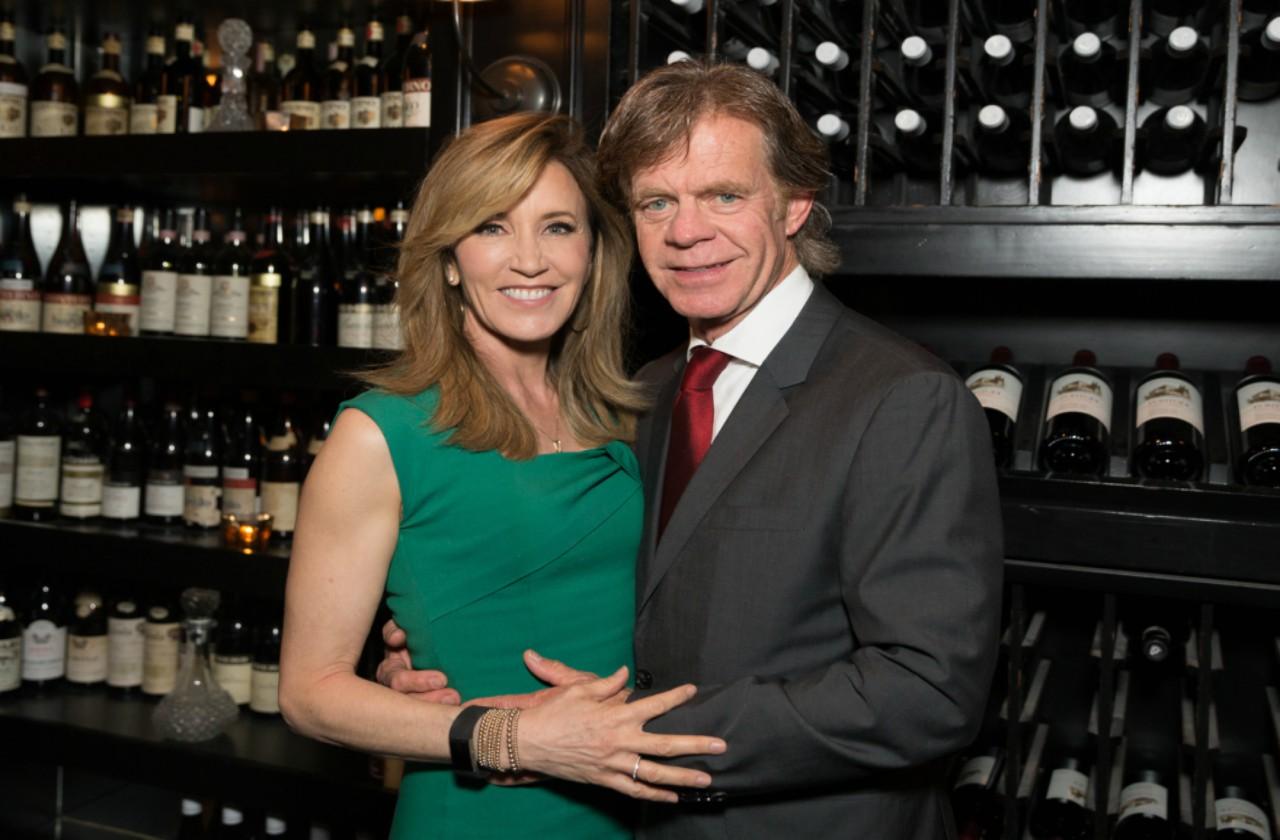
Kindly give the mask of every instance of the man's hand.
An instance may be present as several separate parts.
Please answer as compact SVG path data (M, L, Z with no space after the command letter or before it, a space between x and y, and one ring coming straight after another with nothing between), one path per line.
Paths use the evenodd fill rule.
M414 670L407 649L407 635L393 620L388 620L382 629L385 651L384 659L378 665L376 678L379 683L396 691L424 701L458 706L461 702L460 694L455 690L447 687L447 677L443 672L432 670Z
M524 652L523 659L528 670L538 679L554 687L594 681L600 679L596 674L578 670L559 661L543 657L531 649Z

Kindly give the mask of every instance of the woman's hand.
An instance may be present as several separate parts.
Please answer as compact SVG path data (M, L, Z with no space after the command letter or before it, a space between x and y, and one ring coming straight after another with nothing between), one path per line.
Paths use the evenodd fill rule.
M393 619L389 619L381 629L384 645L384 659L378 664L375 681L396 691L426 702L442 703L448 705L459 705L462 699L456 690L447 687L447 675L437 670L414 670L407 647L407 634Z

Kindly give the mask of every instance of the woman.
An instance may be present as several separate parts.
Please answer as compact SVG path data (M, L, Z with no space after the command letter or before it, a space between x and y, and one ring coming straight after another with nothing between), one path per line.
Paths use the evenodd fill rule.
M629 834L621 798L606 790L554 783L508 787L469 783L450 770L450 727L476 733L457 706L421 702L355 676L355 665L384 589L396 622L409 632L414 666L444 669L464 698L539 689L522 665L520 652L530 647L613 676L553 691L516 721L481 722L470 749L483 766L593 783L637 797L672 801L675 795L655 785L706 786L707 775L640 759L641 754L674 756L723 750L714 738L647 735L643 723L693 696L692 685L625 704L626 665L631 661L634 565L643 505L637 465L626 443L640 399L620 366L630 247L627 225L596 193L592 157L574 124L566 118L525 114L481 124L454 140L434 163L417 196L398 265L405 352L367 379L376 388L344 404L304 489L288 578L280 702L289 725L313 738L412 760L398 801L392 837L621 837Z

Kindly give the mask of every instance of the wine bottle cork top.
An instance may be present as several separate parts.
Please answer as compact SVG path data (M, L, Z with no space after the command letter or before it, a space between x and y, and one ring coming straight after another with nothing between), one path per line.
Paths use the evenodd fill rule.
M165 53L165 41L163 36L158 35L148 36L146 44L146 52L150 55L158 55L163 56Z
M848 122L835 113L828 113L819 117L816 126L819 133L825 137L836 140L843 140L850 134L850 128Z
M203 813L203 807L201 801L184 798L181 803L181 807L183 816L197 816Z
M189 42L194 40L194 25L190 23L180 23L175 26L175 40L180 41L185 41Z
M315 45L315 35L310 31L305 29L297 33L296 42L297 49L314 49Z
M284 835L287 830L287 826L284 820L277 817L268 816L265 821L265 831L268 836L277 836Z
M767 49L761 47L757 47L752 49L748 52L747 59L747 64L753 69L763 72L771 72L779 66L777 58Z
M922 116L918 112L913 109L907 108L897 112L894 119L894 123L897 130L905 134L914 135L922 133L925 129L925 122Z
M846 51L837 44L831 41L823 41L815 50L815 58L820 64L838 70L843 69L849 64L849 57Z
M229 806L223 806L221 813L221 820L223 825L240 825L243 821L243 814L239 809Z
M667 64L673 64L682 61L692 61L692 56L688 53L681 50L675 50L668 54L666 61Z
M1168 44L1170 49L1176 52L1186 52L1191 50L1195 47L1199 40L1198 32L1193 28L1189 26L1179 26L1170 33L1168 40Z
M355 42L354 32L349 27L343 27L338 31L337 38L337 42L340 47L353 47Z
M1268 45L1275 49L1280 49L1280 15L1273 18L1268 22L1263 31L1263 39L1264 45Z
M119 36L113 33L109 33L104 36L102 48L105 54L119 56L121 52L121 42Z
M903 41L900 47L901 54L904 59L913 64L925 64L932 58L932 52L926 41L921 36L910 36Z
M1166 352L1161 354L1156 358L1155 368L1162 370L1178 370L1180 367L1180 361L1176 354Z
M366 28L365 36L367 41L382 41L384 38L384 32L381 23L377 21L370 21Z
M1096 34L1089 32L1085 32L1075 38L1072 45L1073 51L1077 56L1083 59L1090 59L1098 55L1101 50L1101 40Z
M984 43L984 52L990 58L997 61L1002 61L1012 55L1013 49L1012 41L1005 35L1001 34L989 36Z
M1095 366L1097 362L1096 356L1091 350L1085 349L1080 349L1074 354L1073 361L1073 365L1089 367Z
M696 13L702 9L703 5L703 0L670 0L673 4L690 14Z
M991 131L999 131L1005 129L1008 125L1009 121L1008 116L1004 108L997 104L990 104L983 107L980 111L978 116L980 124L985 128Z
M1179 105L1171 108L1166 112L1165 123L1171 129L1177 131L1183 131L1189 129L1193 124L1195 120L1195 112L1190 108L1184 105Z
M1006 346L997 346L991 351L990 362L997 364L1010 364L1013 360L1013 352Z
M1094 130L1098 124L1098 118L1095 109L1089 106L1082 105L1073 108L1069 115L1069 120L1070 124L1076 131L1085 132Z
M1264 356L1258 355L1252 357L1247 360L1245 367L1246 372L1251 375L1257 375L1268 374L1272 372L1272 366L1269 359Z

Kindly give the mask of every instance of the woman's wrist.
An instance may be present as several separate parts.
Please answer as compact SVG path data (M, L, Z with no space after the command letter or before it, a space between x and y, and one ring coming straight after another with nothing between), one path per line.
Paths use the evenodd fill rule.
M450 726L449 735L450 758L453 771L459 775L473 777L483 777L488 774L480 769L476 753L476 736L480 721L490 709L480 706L470 706L461 709Z

